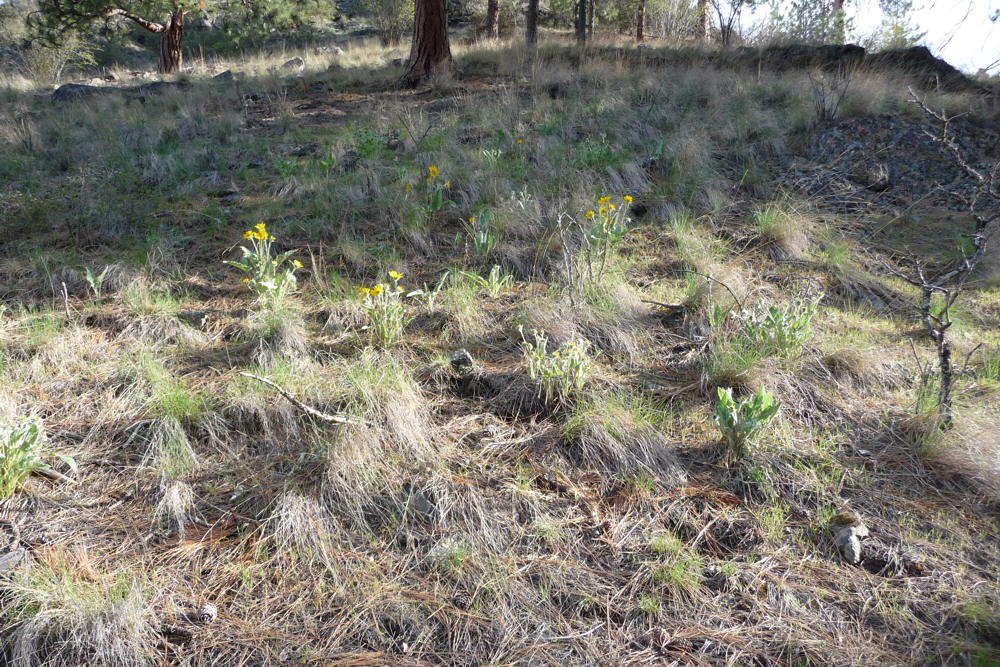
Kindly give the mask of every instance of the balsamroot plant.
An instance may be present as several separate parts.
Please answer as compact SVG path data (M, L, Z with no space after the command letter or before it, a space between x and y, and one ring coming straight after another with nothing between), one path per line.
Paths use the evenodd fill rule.
M530 377L539 383L539 395L544 397L546 403L553 404L565 403L582 390L591 374L593 359L589 353L591 342L581 339L568 341L552 352L548 352L548 339L544 332L532 330L533 342L529 342L524 336L523 328L519 328L522 338L522 349Z
M422 294L418 291L405 294L405 288L398 283L404 274L391 270L388 274L390 283L378 283L371 287L358 286L357 290L362 299L362 306L369 318L369 330L373 342L383 347L387 347L399 341L405 328L413 318L409 314L404 298Z
M29 475L36 471L50 468L43 460L41 455L46 441L46 435L40 420L25 420L19 423L0 427L0 499L8 498L20 488ZM72 458L62 457L74 470L76 465Z
M276 238L267 231L266 224L262 222L256 225L254 229L246 231L243 238L250 241L250 246L241 246L242 257L240 261L226 261L225 263L238 269L247 275L242 281L256 295L257 301L272 308L281 304L285 297L296 289L298 283L294 273L303 266L299 260L290 258L296 251L290 250L277 255L273 254L273 244Z
M431 222L436 214L444 208L455 204L447 197L452 185L450 180L442 179L440 168L435 165L430 165L427 169L427 174L424 180L424 185L416 188L408 181L404 186L404 191L408 198L413 194L415 189L422 190L418 195L418 205L427 223Z
M485 209L477 216L469 217L467 221L463 223L466 239L476 255L481 258L487 258L497 246L500 240L500 231L494 221L493 212L489 209Z
M718 387L718 400L715 407L714 419L727 443L729 462L732 463L745 457L749 452L749 446L754 438L779 411L780 405L771 393L762 387L751 397L738 402L733 396L732 389Z
M749 342L758 347L766 354L779 354L786 357L799 350L811 335L810 325L818 303L814 301L804 306L796 305L781 307L772 305L756 313L743 315L743 335Z
M624 195L619 203L615 203L610 195L598 198L596 210L589 210L584 214L589 226L584 225L584 238L586 242L586 256L590 280L599 279L604 275L608 257L620 244L628 228L629 221L628 210L634 198L630 195Z

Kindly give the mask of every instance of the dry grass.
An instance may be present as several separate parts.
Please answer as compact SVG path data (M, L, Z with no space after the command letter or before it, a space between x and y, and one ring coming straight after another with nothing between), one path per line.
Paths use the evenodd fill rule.
M601 46L584 55L553 41L531 58L520 47L495 43L456 48L460 79L426 93L392 89L397 51L357 43L340 56L307 54L302 75L271 70L292 53L196 64L191 87L138 103L114 97L58 109L9 89L2 106L32 107L33 147L0 122L0 217L10 221L0 255L0 421L34 414L45 421L52 452L75 457L78 473L54 456L47 460L74 483L35 476L0 512L0 559L15 531L25 562L0 578L4 658L14 664L603 664L989 664L996 655L997 546L995 377L976 360L960 379L957 427L941 435L913 405L917 382L911 347L929 353L911 313L894 307L909 290L878 269L886 253L866 235L869 215L793 191L777 178L799 154L811 122L812 94L804 73L743 73L655 60L666 51ZM604 279L571 291L557 222L563 214L580 218L597 196L635 196L634 221ZM298 291L275 310L261 310L225 265L244 229L262 219L303 264ZM517 325L546 332L552 345L587 337L602 354L583 393L566 406L543 406L524 366ZM710 385L773 389L783 409L738 471L722 469ZM734 316L712 331L714 311L820 300L811 338L786 356L742 345ZM451 270L433 307L425 295L406 298L412 321L392 351L372 350L354 286L383 279L388 269L403 271L407 287L434 286ZM995 341L997 288L979 285L955 329L956 360L982 340ZM861 74L843 107L853 113L894 112L906 97L904 83ZM828 531L831 516L856 511L872 532L860 567L843 563ZM428 222L404 184L420 184L433 163L452 181L449 206ZM500 243L488 255L476 255L460 222L488 208L496 221ZM318 420L241 370L266 378L318 412L350 417L345 425ZM492 294L458 271L486 275L495 263L514 279ZM98 303L82 278L84 268L113 265ZM203 76L230 66L245 78L237 87L208 82ZM953 108L981 114L981 100L955 97ZM450 360L460 346L474 359L471 368ZM220 609L210 622L195 613L208 601Z

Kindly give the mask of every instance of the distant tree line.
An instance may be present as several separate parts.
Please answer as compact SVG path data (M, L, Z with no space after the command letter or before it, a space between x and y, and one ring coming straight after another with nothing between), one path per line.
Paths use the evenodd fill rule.
M682 42L714 41L726 45L748 41L767 42L839 43L866 40L865 46L906 46L922 37L912 24L913 0L349 0L344 11L364 17L385 45L411 40L411 50L406 82L420 81L450 63L447 26L457 21L472 22L481 37L523 39L528 45L537 42L540 28L574 34L576 41L584 45L596 31L629 36L639 42L654 39ZM204 52L223 55L249 49L265 48L279 40L284 45L320 40L336 27L338 3L334 0L8 0L0 6L0 55L7 69L16 68L33 77L56 79L67 70L113 60L130 43L158 53L158 69L165 74L181 70L184 52L196 47ZM885 20L878 35L859 36L850 18L851 4L877 4ZM751 12L754 18L752 27L747 25Z

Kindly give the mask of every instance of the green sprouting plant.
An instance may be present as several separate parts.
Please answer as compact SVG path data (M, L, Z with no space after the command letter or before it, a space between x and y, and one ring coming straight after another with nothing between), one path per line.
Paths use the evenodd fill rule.
M496 298L504 290L509 288L513 283L513 275L503 272L499 265L493 265L488 275L484 277L472 272L460 271L461 275L471 280L480 287L486 289L491 298Z
M225 261L247 275L242 281L256 296L259 302L272 307L278 306L289 292L294 291L297 285L295 271L303 266L299 260L290 258L296 251L292 250L273 256L272 247L275 237L269 234L266 228L266 224L262 222L244 233L244 239L250 240L251 244L249 248L245 246L240 247L243 255L240 261Z
M490 166L495 169L498 165L503 155L503 151L500 149L483 149L482 154L485 162Z
M444 208L455 204L446 195L451 188L451 181L447 180L442 184L439 179L441 171L436 165L430 165L427 169L427 175L424 180L424 186L417 186L423 191L421 200L418 204L428 222L432 221L434 215ZM404 191L408 197L414 190L414 186L408 182L404 186Z
M363 158L368 158L375 157L381 150L385 144L385 137L369 128L355 128L353 131L355 142L355 149L359 156Z
M743 314L743 334L749 342L759 346L769 354L780 354L786 356L798 350L811 336L810 323L816 311L817 301L804 305L793 305L781 307L772 305L765 310L752 314Z
M451 274L450 270L445 270L434 287L429 287L425 282L423 289L410 292L408 296L420 297L429 312L435 313L437 300Z
M613 202L611 196L603 196L597 200L597 208L586 211L584 216L588 222L584 227L585 253L589 281L599 280L604 274L609 256L620 244L628 228L629 221L628 210L634 198L630 195L624 195L619 203Z
M548 339L544 332L532 330L533 342L529 342L524 336L523 327L518 328L522 338L522 347L530 378L539 382L540 388L539 394L548 404L565 403L582 389L591 373L593 358L588 354L591 343L582 339L567 341L552 353L548 352Z
M95 274L93 270L89 267L85 267L85 278L93 293L97 302L102 301L102 289L104 281L111 267L108 264L99 274Z
M19 423L0 427L0 499L8 498L20 488L26 478L35 471L48 469L49 467L40 456L46 442L46 435L40 420L25 420ZM75 472L77 464L70 456L60 456Z
M317 159L317 164L322 170L328 174L336 167L338 161L336 155L332 150L327 154Z
M500 237L499 230L493 219L493 215L491 209L485 209L477 216L470 217L463 225L467 240L471 245L475 254L480 257L484 258L489 256L499 243Z
M422 292L405 293L405 288L398 282L404 275L395 271L388 271L390 283L378 283L371 287L358 286L358 292L363 297L362 306L369 318L369 329L372 339L383 347L387 347L399 341L405 328L413 318L408 315L408 309L403 298L422 294Z
M775 400L773 395L762 387L750 398L738 401L733 396L732 389L719 387L714 419L723 435L728 447L731 461L743 458L749 453L749 445L753 439L779 411L781 405Z
M283 179L289 179L297 173L299 169L298 161L292 158L278 157L275 162L275 169Z

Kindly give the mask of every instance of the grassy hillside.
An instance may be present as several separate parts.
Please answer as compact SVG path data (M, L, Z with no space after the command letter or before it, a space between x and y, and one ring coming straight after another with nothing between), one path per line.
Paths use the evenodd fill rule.
M918 316L919 291L904 280L915 256L931 271L961 259L972 223L947 193L972 187L964 171L924 131L936 127L909 98L906 80L856 72L848 83L808 72L737 71L647 58L656 49L601 49L587 55L553 44L531 57L519 46L478 45L457 52L458 80L415 91L395 91L399 54L365 47L307 60L302 74L265 60L235 63L232 82L200 69L181 87L143 96L108 93L61 104L23 88L0 91L0 419L8 444L0 469L0 599L6 664L416 664L992 665L1000 663L1000 273L990 253L951 310L956 379L953 428L942 429L936 416L936 351ZM981 168L1000 160L996 95L921 91L930 106L963 116L951 126L964 155ZM731 388L738 403L763 388L781 405L747 440L726 436L714 419L719 388ZM253 277L230 264L261 243L289 256L273 276ZM867 529L858 564L844 559L837 528L860 520ZM14 461L14 437L49 467L18 477L38 464ZM840 106L823 105L821 91L845 91Z

